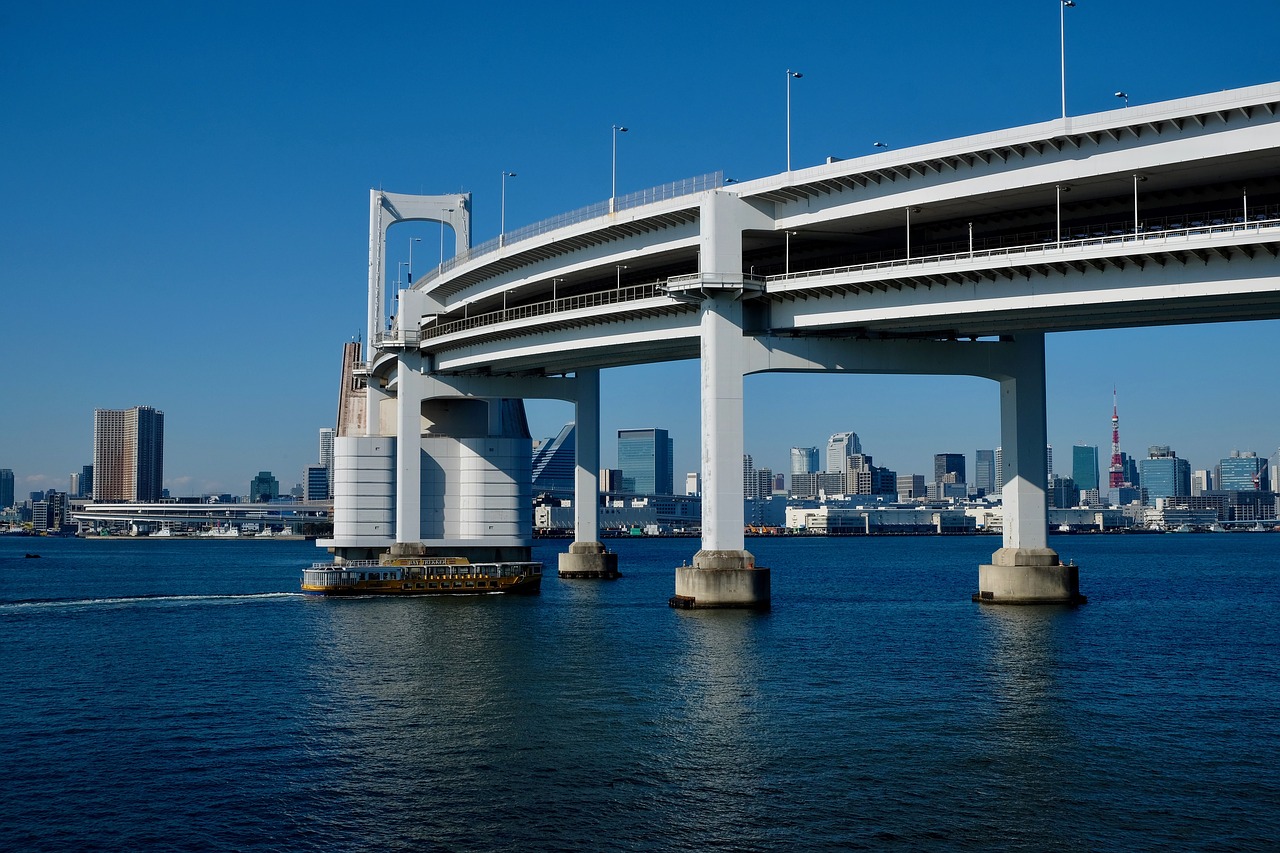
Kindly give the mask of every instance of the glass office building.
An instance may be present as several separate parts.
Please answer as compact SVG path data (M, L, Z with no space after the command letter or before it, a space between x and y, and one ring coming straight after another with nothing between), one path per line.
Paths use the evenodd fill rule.
M618 465L622 472L622 491L645 495L673 495L674 472L673 455L673 443L665 429L625 429L618 431Z

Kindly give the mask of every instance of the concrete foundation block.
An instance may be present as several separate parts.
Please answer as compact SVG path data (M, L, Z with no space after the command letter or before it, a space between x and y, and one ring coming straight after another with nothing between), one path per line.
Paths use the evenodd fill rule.
M1059 562L1057 554L1048 549L1002 549L993 554L993 564L979 565L979 592L972 597L975 602L986 604L1084 604L1088 599L1079 593L1079 569L1075 564L1064 565ZM1052 562L1048 562L1046 551L1052 555Z
M558 571L559 577L569 579L615 579L621 577L618 567L618 554L608 551L601 542L575 542L570 545L568 553L559 554Z
M745 551L700 551L694 558L692 566L676 567L675 594L669 601L669 606L677 608L729 608L768 609L771 603L770 584L770 569L755 566L754 556Z

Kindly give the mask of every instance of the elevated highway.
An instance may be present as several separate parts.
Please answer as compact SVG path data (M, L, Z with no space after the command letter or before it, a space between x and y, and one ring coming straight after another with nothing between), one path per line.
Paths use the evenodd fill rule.
M1270 84L968 137L729 184L714 174L557 217L459 254L401 294L397 317L371 312L366 376L372 409L395 405L397 417L371 418L371 431L393 432L412 448L424 399L552 396L576 401L579 415L578 537L584 547L597 539L593 516L598 456L598 372L601 368L674 359L702 359L704 547L677 586L677 599L713 604L719 594L703 587L723 569L743 586L720 603L767 601L767 577L755 570L742 538L742 377L749 372L800 370L978 374L1002 383L1002 440L1007 471L1005 545L979 575L984 600L1075 600L1079 591L1046 543L1043 334L1059 331L1280 317L1280 84ZM420 491L415 485L416 453L397 461L396 541L413 543ZM370 305L387 305L385 278L371 260ZM371 259L384 220L371 220ZM380 218L385 205L375 191L372 205Z

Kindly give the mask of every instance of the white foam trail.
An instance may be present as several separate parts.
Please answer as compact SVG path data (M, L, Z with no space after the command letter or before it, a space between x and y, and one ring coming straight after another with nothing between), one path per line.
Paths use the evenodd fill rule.
M187 595L154 595L92 599L67 599L24 601L0 603L0 612L47 609L59 609L100 606L121 606L202 602L231 602L304 597L301 592L269 592L271 593Z

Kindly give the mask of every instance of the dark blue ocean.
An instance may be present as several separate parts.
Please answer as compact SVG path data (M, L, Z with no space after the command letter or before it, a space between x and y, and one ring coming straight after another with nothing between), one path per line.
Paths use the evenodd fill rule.
M0 537L0 846L7 850L1018 850L1274 850L1280 847L1280 534L1056 536L1050 544L1080 564L1085 607L993 608L972 604L978 566L1000 542L992 538L754 539L747 545L773 572L774 607L769 613L674 611L667 607L676 567L696 551L697 540L617 540L623 580L561 581L550 571L538 597L323 600L297 595L299 570L324 554L306 542L91 541ZM536 552L553 568L560 543L540 543Z

